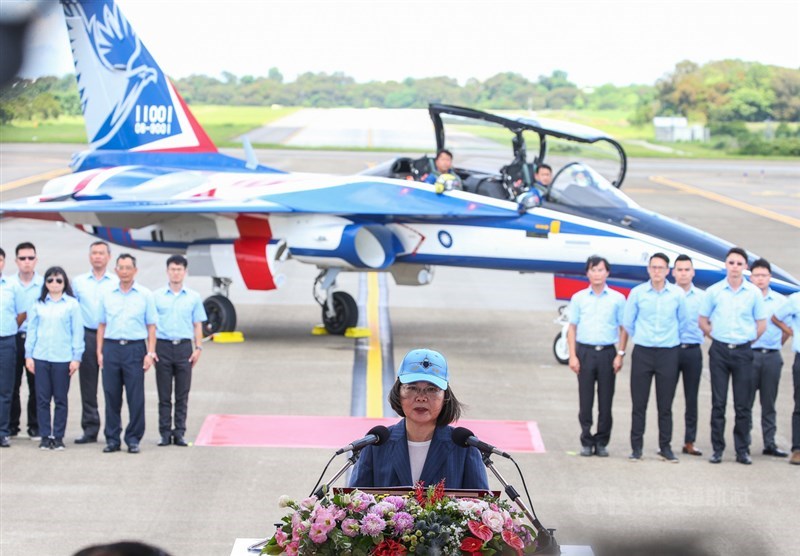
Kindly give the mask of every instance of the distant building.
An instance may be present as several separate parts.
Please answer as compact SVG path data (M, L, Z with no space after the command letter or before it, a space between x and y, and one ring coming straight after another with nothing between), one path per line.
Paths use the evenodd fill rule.
M709 131L705 126L698 124L689 125L688 120L684 117L656 117L652 119L655 129L655 140L665 142L684 142L697 141L704 142L710 140L710 135Z

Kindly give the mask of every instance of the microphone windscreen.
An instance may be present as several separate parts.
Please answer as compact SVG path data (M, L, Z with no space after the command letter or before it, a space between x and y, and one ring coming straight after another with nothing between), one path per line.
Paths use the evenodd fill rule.
M453 430L452 439L455 444L459 446L468 447L469 445L467 441L470 437L474 436L473 432L466 428L462 427L458 427Z
M368 431L368 435L374 435L378 437L378 441L374 445L378 446L386 442L390 436L390 432L388 428L382 425L379 425L374 427Z

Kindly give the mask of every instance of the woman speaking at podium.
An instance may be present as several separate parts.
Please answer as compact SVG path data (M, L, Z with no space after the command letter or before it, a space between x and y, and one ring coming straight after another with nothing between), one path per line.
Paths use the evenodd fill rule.
M389 428L390 437L384 444L364 447L354 469L349 487L410 487L422 480L427 487L444 479L446 489L488 489L486 470L477 448L457 446L452 439L453 427L448 426L460 418L462 407L450 388L447 362L441 354L429 349L414 349L405 356L400 366L398 377L388 396L391 407L404 419Z

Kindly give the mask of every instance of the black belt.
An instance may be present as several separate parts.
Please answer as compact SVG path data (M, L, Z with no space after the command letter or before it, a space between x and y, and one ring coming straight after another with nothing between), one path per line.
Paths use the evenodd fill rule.
M17 332L16 336L20 337L22 339L26 339L26 335L27 335L25 331L20 331L22 332Z
M179 345L185 343L189 343L193 341L190 339L178 339L174 340L162 339L157 339L157 342L167 342L172 344L173 345Z
M748 348L751 346L751 342L747 342L740 344L735 344L722 342L717 340L712 340L716 343L725 347L730 350Z
M96 333L97 331L97 329L95 328L84 327L85 331L93 333Z
M701 344L690 344L686 343L684 344L680 344L680 348L683 349L689 349L696 348L700 347Z
M581 343L578 343L578 347L579 346L596 351L602 351L615 348L615 344L601 345L593 345Z
M753 348L753 351L763 353L761 354L774 353L779 351L781 350L776 349L758 348Z
M140 340L115 339L105 339L105 342L108 342L120 345L122 346L135 344L139 343L143 343L146 341L142 339Z

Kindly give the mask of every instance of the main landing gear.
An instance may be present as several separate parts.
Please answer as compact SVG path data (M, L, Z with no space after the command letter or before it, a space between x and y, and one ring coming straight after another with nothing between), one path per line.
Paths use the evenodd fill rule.
M313 295L322 308L322 318L324 326L328 333L334 335L343 335L348 328L355 327L358 322L358 306L354 298L348 293L341 291L331 291L335 286L336 277L340 271L339 269L323 269L314 282Z
M228 278L223 278L213 277L213 288L214 294L203 301L208 320L203 323L203 332L206 337L210 336L218 332L231 332L235 330L237 318L235 308L232 302L228 299L229 290L232 280Z

